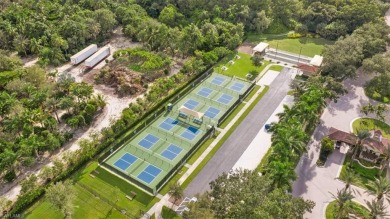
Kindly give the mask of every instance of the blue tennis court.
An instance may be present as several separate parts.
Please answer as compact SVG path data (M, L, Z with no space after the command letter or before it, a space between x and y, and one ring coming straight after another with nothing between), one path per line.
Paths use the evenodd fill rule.
M191 100L188 100L185 104L184 102L184 106L191 110L195 108L199 105L199 102L189 99Z
M138 144L143 147L147 149L150 149L159 139L159 138L151 134L149 134L141 140Z
M238 92L240 92L245 86L245 85L241 83L235 82L237 83L235 83L229 88Z
M215 118L213 117L217 116L220 111L219 109L213 107L209 107L205 113L203 114L206 116L210 118Z
M223 94L223 95L219 97L217 101L226 105L228 105L233 98L232 96L225 94Z
M220 85L227 79L220 77L216 76L218 77L216 77L211 81L213 84Z
M164 120L159 126L161 128L169 131L170 130L177 124L178 124L178 121L174 119L170 118L168 118Z
M213 91L212 89L207 88L203 88L197 92L197 94L204 97L208 97Z
M134 156L128 153L125 154L114 163L114 167L115 166L123 170L124 171L133 163L137 160L137 157Z
M192 140L196 137L199 132L198 128L197 128L190 126L180 135L184 138L189 139L187 140Z
M175 145L171 144L160 154L164 157L170 160L172 160L176 158L178 154L182 151L182 148L179 147Z
M155 177L157 177L159 173L160 175L161 169L158 168L152 165L148 165L137 177L141 180L147 183L149 183L153 181Z

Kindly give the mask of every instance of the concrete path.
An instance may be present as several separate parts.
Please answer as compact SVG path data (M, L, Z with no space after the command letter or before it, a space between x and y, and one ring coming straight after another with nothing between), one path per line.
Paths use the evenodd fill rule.
M267 152L271 146L272 142L271 141L271 133L267 132L263 126L249 145L248 147L233 167L232 169L244 169L255 170L260 163L262 159ZM286 105L292 106L294 98L291 96L286 96L279 105L270 117L266 122L267 125L273 122L277 122L278 118L276 114L283 112L283 106Z
M242 154L244 152L268 119L286 95L289 89L290 80L289 69L285 68L272 83L269 90L260 101L242 122L221 147L213 157L187 187L184 192L186 197L191 197L198 193L202 193L209 189L209 183L217 178L218 175L230 171Z
M275 79L280 73L279 71L269 70L268 70L266 74L256 83L259 85L266 85L268 86L272 84L272 83Z

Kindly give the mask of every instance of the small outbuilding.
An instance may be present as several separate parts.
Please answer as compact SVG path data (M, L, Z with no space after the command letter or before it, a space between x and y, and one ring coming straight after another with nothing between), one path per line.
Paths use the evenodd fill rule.
M297 68L301 71L303 75L308 76L306 77L314 76L318 73L319 69L319 67L311 65L301 63L297 65Z
M261 53L259 54L264 55L266 51L266 49L270 48L269 47L269 44L267 43L261 42L252 49L252 55L256 54L257 53Z
M312 59L311 58L310 65L318 67L321 67L323 60L323 56L317 55L315 55Z

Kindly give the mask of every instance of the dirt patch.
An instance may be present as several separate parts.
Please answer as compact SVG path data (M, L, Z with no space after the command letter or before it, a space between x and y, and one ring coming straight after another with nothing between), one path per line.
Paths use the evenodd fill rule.
M251 55L252 53L252 49L254 45L250 43L243 43L242 45L238 47L237 51L241 53L245 53Z

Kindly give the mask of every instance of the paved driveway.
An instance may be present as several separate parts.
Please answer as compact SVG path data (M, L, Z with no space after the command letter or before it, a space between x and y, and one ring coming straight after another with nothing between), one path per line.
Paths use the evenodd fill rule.
M242 154L247 148L259 131L264 125L267 120L271 115L288 92L291 79L287 68L278 75L272 83L269 90L260 101L248 115L221 147L213 157L193 180L188 186L184 192L186 197L191 197L198 193L202 193L209 189L209 182L213 181L219 175L230 170L235 164Z
M313 134L312 141L309 145L309 149L308 154L302 157L296 169L299 178L293 183L293 195L298 196L315 201L316 205L311 213L305 214L305 218L324 218L325 205L333 199L330 193L337 194L337 189L344 188L344 183L335 179L337 177L343 162L346 148L341 148L340 151L336 150L329 158L323 168L316 167L316 162L319 156L320 140L327 135L330 127L332 127L349 132L350 130L350 124L355 118L363 116L360 112L361 106L368 103L377 104L377 102L368 99L364 94L363 86L364 82L368 80L368 76L361 76L354 80L346 80L344 84L349 93L343 96L335 103L331 102L324 111L320 123ZM361 203L368 199L374 198L365 194L363 189L353 187L357 191L355 200ZM387 119L388 123L390 118L389 114Z

